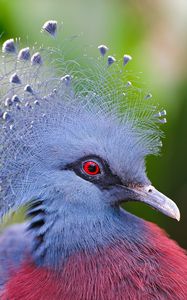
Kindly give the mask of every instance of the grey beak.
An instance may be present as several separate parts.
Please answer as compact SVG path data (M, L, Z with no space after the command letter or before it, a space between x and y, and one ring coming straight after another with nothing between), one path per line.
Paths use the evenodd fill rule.
M177 206L173 201L157 190L151 185L145 185L147 186L135 187L124 187L129 193L131 201L132 200L143 202L149 205L166 215L179 221L180 219L180 212Z

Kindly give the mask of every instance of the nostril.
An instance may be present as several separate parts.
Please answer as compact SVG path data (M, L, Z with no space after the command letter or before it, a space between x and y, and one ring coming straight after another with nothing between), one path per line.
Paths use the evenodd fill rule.
M150 187L148 190L148 193L152 193L153 191Z

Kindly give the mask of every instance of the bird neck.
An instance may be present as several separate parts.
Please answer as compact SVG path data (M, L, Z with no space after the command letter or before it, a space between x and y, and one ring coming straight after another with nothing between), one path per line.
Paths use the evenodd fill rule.
M122 242L126 244L138 243L143 244L144 221L130 214L119 208L107 208L106 211L101 211L96 214L92 212L82 214L78 209L74 212L70 211L59 217L58 215L54 214L45 215L45 217L42 222L40 221L35 224L36 220L36 217L32 219L29 227L32 232L34 241L32 254L34 260L38 265L52 267L56 269L60 267L71 255L78 253L85 253L85 255L96 252L100 249L103 249L112 245L113 244Z

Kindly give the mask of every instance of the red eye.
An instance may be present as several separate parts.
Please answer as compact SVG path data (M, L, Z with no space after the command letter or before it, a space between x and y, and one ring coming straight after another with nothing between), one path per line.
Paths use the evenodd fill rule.
M100 168L98 164L96 162L92 161L87 161L83 163L83 168L86 174L91 175L96 175L100 173Z

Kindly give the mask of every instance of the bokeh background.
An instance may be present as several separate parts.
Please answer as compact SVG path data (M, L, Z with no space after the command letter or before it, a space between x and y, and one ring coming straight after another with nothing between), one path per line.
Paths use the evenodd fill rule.
M144 81L158 103L167 110L167 117L168 123L162 127L165 134L164 143L161 156L148 158L147 163L148 173L151 180L156 187L175 201L180 209L181 213L181 221L178 223L142 204L135 203L125 205L126 209L146 219L154 222L166 229L170 236L178 241L181 246L187 248L187 0L159 0L155 1L149 0L67 0L0 0L0 23L1 43L8 38L19 37L31 45L36 41L40 41L41 37L40 29L45 20L54 19L63 22L62 29L66 36L80 35L84 45L91 45L95 47L101 43L108 45L116 57L121 57L125 52L134 56L129 69L135 72L142 72Z

